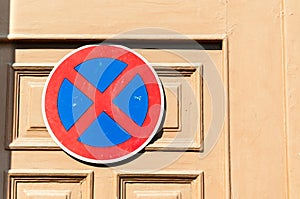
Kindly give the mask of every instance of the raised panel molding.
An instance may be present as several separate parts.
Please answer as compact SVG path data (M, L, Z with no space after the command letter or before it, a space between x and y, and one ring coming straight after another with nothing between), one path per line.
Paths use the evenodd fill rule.
M167 109L173 111L166 111L166 116L163 129L165 131L179 131L181 130L182 120L182 114L181 116L182 110L181 104L182 100L182 84L178 82L177 84L176 82L172 83L167 82L165 83L164 84L164 88L166 99Z
M135 194L135 198L140 199L182 199L182 195L180 191L160 191L159 193L154 191L135 191L134 194Z
M8 199L41 199L39 198L48 199L93 199L93 171L77 170L79 171L73 170L10 170L8 173Z
M118 174L118 199L157 199L204 199L204 175L203 171L174 171L165 173L161 172L152 174Z
M165 121L162 132L158 133L153 143L149 144L145 150L202 150L203 136L203 111L202 105L203 91L202 74L203 66L199 63L151 63L162 81L165 90L167 110L166 109ZM9 144L9 149L33 149L58 150L59 148L49 135L43 122L40 103L36 103L36 99L41 100L43 87L47 77L55 64L56 63L16 63L11 66L14 72L14 107L13 130ZM184 97L194 95L193 99ZM194 111L194 115L190 114Z
M161 135L157 136L155 141L146 147L147 150L180 150L201 151L203 148L204 131L203 133L203 81L202 77L203 71L203 65L200 63L152 63L162 82L164 87L166 98L166 114L165 121Z
M39 198L48 199L71 199L71 197L72 191L70 190L24 190L24 192L26 196L27 199L41 199Z
M9 149L58 149L58 147L52 139L48 133L43 121L41 110L41 101L42 93L46 79L50 72L52 67L50 67L47 65L39 64L39 66L35 65L23 64L13 64L12 67L14 74L14 98L13 121L13 129L12 134L10 137Z

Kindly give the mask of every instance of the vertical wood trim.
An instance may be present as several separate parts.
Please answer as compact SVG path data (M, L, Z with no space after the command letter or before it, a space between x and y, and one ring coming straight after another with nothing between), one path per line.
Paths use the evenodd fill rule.
M231 154L230 141L230 104L229 77L229 69L228 48L228 39L229 38L225 37L222 42L223 50L222 48L223 64L222 62L223 68L223 74L224 81L223 79L224 84L225 94L225 100L227 100L227 102L225 102L225 117L224 121L225 137L225 170L226 168L225 174L226 194L226 199L230 199L232 198L232 194L231 189L232 189L231 184L231 159L230 152Z

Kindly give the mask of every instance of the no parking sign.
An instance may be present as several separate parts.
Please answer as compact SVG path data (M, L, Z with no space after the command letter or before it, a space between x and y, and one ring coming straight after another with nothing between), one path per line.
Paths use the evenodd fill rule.
M162 121L164 112L164 95L162 86L156 73L147 61L135 52L123 46L109 45L88 45L75 50L63 58L54 68L48 78L44 90L42 107L44 120L48 130L55 141L65 152L81 160L93 163L111 163L123 160L134 155L147 145L162 125Z

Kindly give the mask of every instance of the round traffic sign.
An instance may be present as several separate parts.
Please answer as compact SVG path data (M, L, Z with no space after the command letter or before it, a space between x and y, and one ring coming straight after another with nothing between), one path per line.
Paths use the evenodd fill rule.
M157 75L154 70L144 58L135 52L123 46L111 45L88 45L75 50L67 55L54 67L47 80L44 90L42 107L44 120L50 134L57 144L66 152L72 156L81 160L93 163L112 163L123 160L134 155L146 146L157 132L161 126L164 112L164 95L162 86Z

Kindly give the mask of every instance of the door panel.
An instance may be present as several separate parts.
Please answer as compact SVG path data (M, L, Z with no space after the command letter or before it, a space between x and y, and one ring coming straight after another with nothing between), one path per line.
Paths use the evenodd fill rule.
M19 198L34 199L46 198L47 199L91 199L92 197L93 186L92 183L93 171L87 171L65 170L67 171L59 170L61 171L53 170L30 170L10 170L8 174L9 184L9 191L8 198L19 199Z
M20 66L13 65L14 75L14 112L13 129L13 133L11 137L11 141L9 144L9 148L14 149L44 149L56 147L49 135L45 126L42 115L41 106L41 100L43 88L48 75L49 71L45 70L38 71L34 70L27 66Z
M183 171L179 171L175 173L157 173L148 175L122 174L118 176L119 188L118 198L124 199L129 198L139 199L143 198L150 199L162 198L163 199L188 199L186 198L195 199L197 198L202 199L204 198L203 191L204 186L203 177L203 172L196 173L190 172L180 173Z
M155 150L163 148L169 150L187 149L199 151L202 147L203 137L203 109L202 104L203 90L202 75L203 65L200 63L192 63L176 62L174 63L163 62L159 63L151 63L158 74L163 84L165 91L167 109L162 133L158 139L153 143L146 147L147 150ZM42 94L45 82L50 71L53 67L54 63L44 61L51 60L58 62L61 56L60 53L68 52L71 50L52 50L51 53L47 50L35 49L16 49L16 58L17 62L12 65L14 77L14 131L8 147L12 149L59 149L49 136L42 118L41 105ZM152 51L140 50L144 56L150 60L152 55L165 51ZM174 55L165 55L161 57L160 61L174 61ZM194 139L188 132L193 131L192 127L198 128ZM219 51L218 59L222 59ZM187 97L193 95L195 97ZM197 107L197 110L192 110Z

